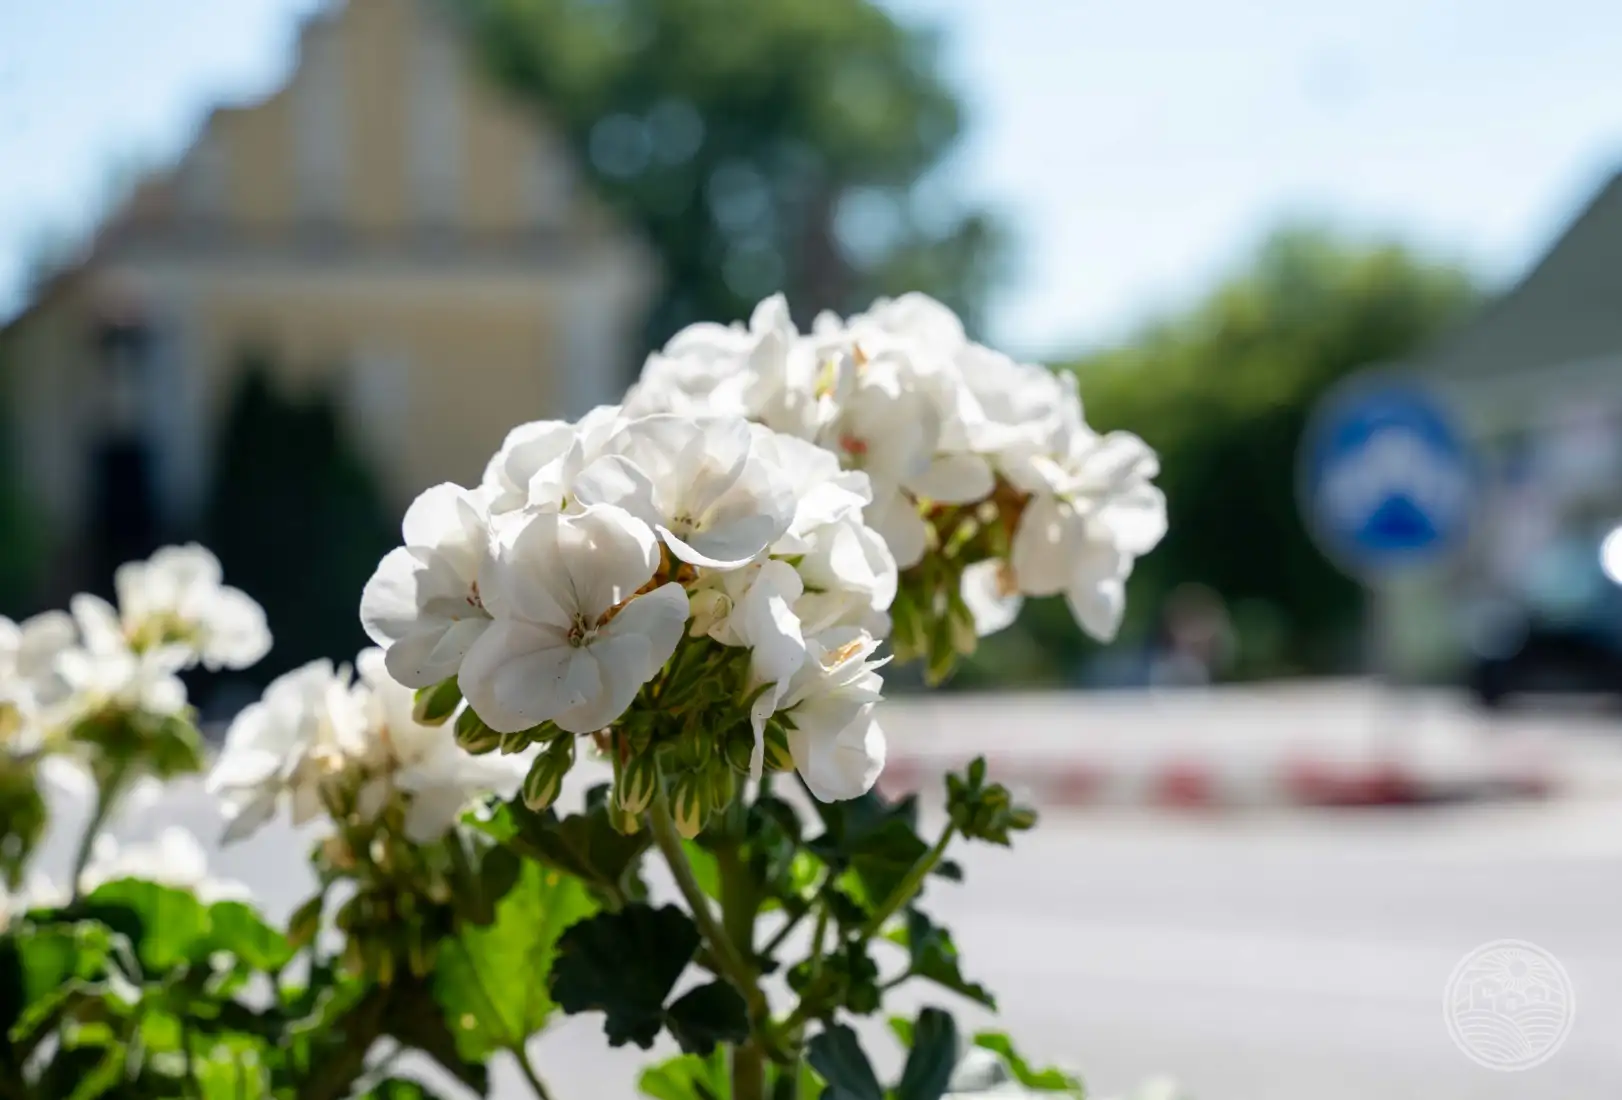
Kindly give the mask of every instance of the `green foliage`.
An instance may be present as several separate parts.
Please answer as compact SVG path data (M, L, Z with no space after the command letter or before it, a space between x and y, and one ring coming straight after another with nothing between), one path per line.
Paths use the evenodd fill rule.
M828 1084L823 1096L827 1100L885 1100L885 1092L854 1031L846 1025L837 1025L826 1029L811 1039L807 1049L807 1062Z
M603 913L570 927L559 943L557 960L552 972L552 992L559 1005L570 1014L594 1010L605 1012L604 1029L613 1047L630 1041L647 1050L664 1025L688 1053L707 1053L717 1040L740 1042L749 1035L745 1003L734 989L715 983L697 988L666 1007L666 999L700 945L700 935L691 918L674 905L655 909L639 902L614 913Z
M960 834L968 839L980 840L1006 847L1010 845L1009 831L1025 831L1034 827L1038 817L1033 809L1014 805L1009 791L1002 784L987 783L988 766L984 757L978 757L969 764L961 775L954 773L946 776L948 815Z
M906 27L869 0L463 0L499 83L529 99L562 127L598 193L653 246L664 269L663 291L648 320L648 342L657 344L691 321L739 319L760 298L782 289L807 317L824 308L853 309L882 293L913 289L933 293L973 321L996 275L1003 237L990 216L941 195L938 178L926 195L919 182L956 145L962 109L941 75L935 35Z
M588 792L586 812L560 818L551 810L535 814L519 800L495 806L488 820L480 822L478 826L521 855L579 879L612 908L647 897L639 872L639 860L651 842L646 833L626 835L611 823L605 785Z
M530 861L524 864L517 884L504 894L488 927L466 926L440 952L433 980L434 994L456 1037L457 1050L468 1060L486 1059L493 1051L518 1049L545 1026L556 1008L543 977L549 973L562 931L597 909L582 882Z
M1018 1084L1029 1091L1064 1093L1080 1098L1086 1093L1080 1078L1051 1067L1040 1069L1034 1068L1017 1052L1010 1037L1005 1033L994 1031L982 1031L974 1034L972 1044L996 1054Z
M959 1056L956 1024L947 1012L933 1007L922 1009L916 1021L891 1020L892 1029L909 1050L899 1082L888 1090L881 1084L854 1032L844 1024L826 1028L808 1044L808 1062L828 1084L821 1096L826 1100L939 1100L949 1086Z
M948 930L935 924L917 908L908 908L904 926L893 931L889 938L907 948L909 959L907 974L931 981L995 1011L997 1007L995 996L983 985L966 979L961 974L957 949Z
M1098 430L1127 430L1139 434L1161 454L1160 484L1168 499L1169 533L1158 548L1139 562L1130 585L1124 638L1145 639L1176 587L1190 582L1214 589L1231 609L1240 638L1235 675L1244 677L1344 670L1354 650L1360 602L1358 589L1328 563L1309 540L1297 511L1295 476L1296 448L1313 404L1332 384L1361 368L1412 358L1466 313L1477 298L1467 276L1449 264L1429 261L1396 244L1360 242L1301 227L1277 233L1241 268L1190 309L1149 326L1121 347L1073 362L1089 421ZM1030 682L1067 675L1085 651L1065 608L1053 600L1029 603L1018 628L986 640L962 684Z

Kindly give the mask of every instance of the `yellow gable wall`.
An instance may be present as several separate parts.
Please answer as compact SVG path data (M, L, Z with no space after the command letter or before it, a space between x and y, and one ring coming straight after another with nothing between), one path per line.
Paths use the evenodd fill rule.
M368 234L400 230L420 220L409 177L414 130L412 84L422 35L457 35L426 10L421 0L348 0L331 25L314 28L313 33L337 35L339 46L322 57L335 59L344 71L333 84L341 90L331 109L340 113L345 158L342 221ZM536 119L494 89L459 42L456 76L448 91L456 101L447 111L457 121L455 136L445 149L430 154L459 159L456 224L481 234L526 228L538 220L528 180L543 156ZM297 155L293 96L317 76L301 66L289 86L257 105L216 112L212 122L227 158L226 217L255 228L298 221L300 215L295 170Z

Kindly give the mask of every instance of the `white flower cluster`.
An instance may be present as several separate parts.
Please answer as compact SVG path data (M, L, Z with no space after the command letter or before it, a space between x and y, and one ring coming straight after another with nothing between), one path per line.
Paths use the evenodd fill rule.
M401 827L408 839L425 844L441 838L472 799L494 791L510 798L524 771L508 758L476 758L460 751L445 729L420 724L413 715L413 693L388 675L381 650L368 649L357 655L355 672L320 658L281 676L268 686L261 700L245 708L233 722L207 786L220 800L230 821L224 839L231 842L253 834L285 804L296 826L327 816L371 824L392 807L403 811Z
M114 708L161 717L181 715L186 709L186 691L177 674L200 663L209 669L249 667L269 651L271 639L261 607L241 591L223 584L219 561L205 548L195 544L158 550L149 561L123 564L115 575L118 608L89 593L76 595L70 603L71 614L49 611L17 625L0 618L0 734L7 744L31 749L52 732L66 732L85 717Z
M973 556L986 567L961 569L952 575L981 635L1011 623L1022 595L1064 594L1081 627L1102 640L1112 638L1122 617L1125 581L1136 559L1154 546L1166 531L1165 502L1152 480L1158 471L1155 455L1139 438L1125 433L1098 434L1086 425L1072 375L1018 362L967 339L957 316L928 296L911 293L844 320L825 313L807 334L798 332L780 295L760 303L747 325L694 324L647 361L641 380L626 398L627 413L742 417L829 450L846 468L870 475L872 497L865 514L904 571L947 549L970 513L1005 526L1011 549L995 544Z
M760 775L773 716L787 732L789 754L813 792L823 799L851 798L870 788L882 766L885 742L872 713L880 685L871 656L896 590L896 565L883 539L863 519L874 507L870 480L816 445L735 416L627 415L618 407L602 407L574 423L542 420L512 430L475 490L444 484L422 493L404 518L404 546L387 555L364 591L360 616L371 638L387 649L387 668L400 683L423 689L453 678L482 723L497 734L517 734L549 723L568 734L592 734L617 724L688 636L694 644L746 650L754 744L749 771Z

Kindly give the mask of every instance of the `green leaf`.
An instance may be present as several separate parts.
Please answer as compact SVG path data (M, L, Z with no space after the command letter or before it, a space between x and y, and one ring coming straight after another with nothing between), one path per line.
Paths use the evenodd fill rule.
M598 1009L606 1014L604 1028L612 1047L634 1042L644 1049L650 1047L664 1020L664 1001L699 945L700 935L687 914L673 904L657 909L635 903L616 913L602 913L571 926L558 943L558 954L551 976L552 993L563 1010L571 1014Z
M518 801L500 806L490 820L478 825L520 854L583 880L618 903L644 899L647 893L636 873L637 864L651 842L651 836L644 832L625 836L612 826L606 800L599 795L607 790L605 784L588 795L588 812L560 818L552 811L536 814Z
M721 896L720 873L717 859L714 854L695 840L683 840L682 845L690 864L696 881L703 892L712 899L720 900Z
M463 1058L480 1061L496 1050L515 1050L544 1026L556 1007L548 991L547 979L564 930L596 909L579 880L533 863L525 863L519 881L498 904L495 922L485 927L465 925L452 940L442 945L434 975L434 990Z
M1066 1093L1079 1098L1085 1095L1084 1084L1080 1079L1056 1068L1034 1069L1020 1056L1006 1032L982 1031L973 1036L973 1045L991 1051L999 1056L1019 1084L1032 1091Z
M638 1079L638 1090L652 1100L731 1100L731 1090L726 1050L718 1047L708 1055L685 1054L645 1069Z
M718 980L692 989L667 1007L664 1022L683 1051L694 1054L709 1054L719 1043L741 1043L749 1037L749 1024L747 1006L741 995L730 984Z
M945 1094L958 1060L958 1039L955 1023L949 1013L937 1008L924 1008L912 1029L910 1050L901 1077L895 1091L895 1100L937 1100Z
M149 973L163 973L199 954L206 954L206 938L210 930L210 913L191 892L139 879L127 878L102 884L71 911L96 920L128 937L143 968Z
M836 803L813 802L825 825L825 832L807 843L806 847L838 871L849 869L860 886L860 899L870 908L877 906L897 887L920 857L931 847L916 834L917 803L912 795L890 804L872 790L860 798Z
M364 1093L360 1094L359 1100L435 1100L440 1095L430 1091L418 1081L395 1077L391 1077L380 1081Z
M908 948L910 958L909 973L927 979L964 996L994 1011L998 1009L994 995L984 985L966 980L960 972L958 952L948 930L932 923L928 917L916 908L907 910L905 927L889 934L888 938Z
M289 962L294 951L284 935L267 924L259 913L248 905L238 901L221 901L210 906L207 911L209 926L208 944L211 949L229 952L252 969L264 972L276 972Z
M822 1096L827 1100L884 1100L885 1094L853 1030L844 1024L826 1029L810 1040L807 1049L807 1062L828 1084Z

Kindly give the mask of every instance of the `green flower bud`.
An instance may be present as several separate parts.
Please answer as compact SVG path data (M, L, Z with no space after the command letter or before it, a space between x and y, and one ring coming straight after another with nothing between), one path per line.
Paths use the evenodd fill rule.
M678 776L671 786L669 793L672 815L678 831L683 837L691 839L701 831L709 814L709 783L702 774L689 772Z
M421 725L437 726L447 722L463 699L457 678L453 676L430 687L418 689L414 694L413 719Z
M659 780L657 763L652 753L645 753L631 756L624 761L616 764L613 793L615 805L624 812L633 815L643 813L651 803L657 792Z
M789 744L787 732L779 721L770 721L766 728L765 739L764 767L767 772L783 772L791 770L794 764Z
M318 894L305 902L290 916L286 937L290 946L296 950L313 942L319 930L325 897Z
M752 729L740 729L732 732L726 739L723 752L727 764L734 770L743 774L748 774L754 747L754 735Z
M502 755L513 755L527 750L533 742L530 730L501 733L499 740L499 747Z
M457 717L454 728L457 745L472 755L483 755L495 750L502 742L503 736L484 724L472 707L466 707Z
M536 757L523 784L522 795L525 804L532 810L538 812L545 810L557 797L564 777L573 765L575 751L573 738L564 738L553 742L547 750Z
M705 773L708 781L710 807L723 808L731 805L736 789L735 773L732 768L719 761Z
M619 834L628 836L637 833L641 827L641 819L639 815L622 810L611 802L607 808L608 819L611 826Z

